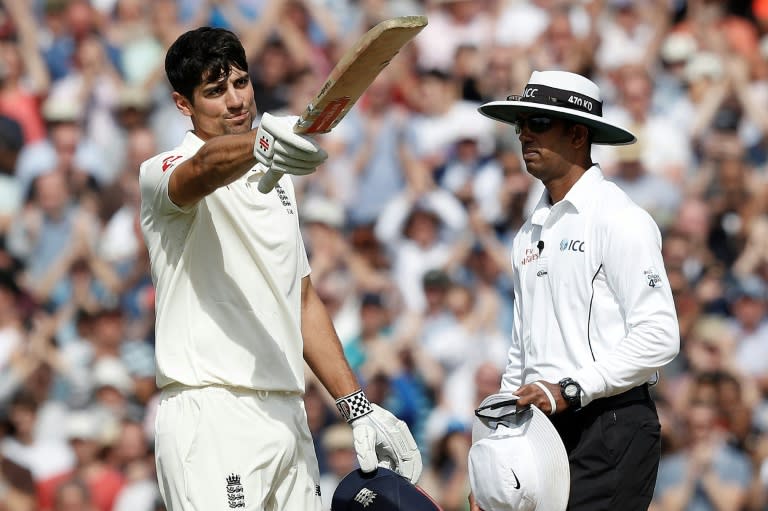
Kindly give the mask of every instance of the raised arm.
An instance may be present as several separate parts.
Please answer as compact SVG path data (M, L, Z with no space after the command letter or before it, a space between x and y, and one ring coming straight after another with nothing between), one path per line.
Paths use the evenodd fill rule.
M216 137L210 140L191 158L185 161L174 171L169 180L169 196L175 204L182 207L194 204L204 197L217 189L236 180L256 164L256 159L253 153L253 149L256 137L255 130L243 134L227 135Z

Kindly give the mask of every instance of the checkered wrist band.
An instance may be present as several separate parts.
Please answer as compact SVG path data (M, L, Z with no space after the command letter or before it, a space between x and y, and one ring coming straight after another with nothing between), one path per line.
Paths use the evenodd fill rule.
M371 403L365 395L362 389L360 389L346 396L341 397L335 401L338 410L346 422L350 423L356 419L366 415L372 411Z

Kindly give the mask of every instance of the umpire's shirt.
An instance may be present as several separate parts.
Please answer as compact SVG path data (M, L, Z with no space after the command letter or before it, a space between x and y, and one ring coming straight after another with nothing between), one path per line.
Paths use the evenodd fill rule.
M532 214L515 238L512 253L515 299L513 336L507 368L502 380L501 391L513 391L523 384L539 380L556 382L568 376L582 386L581 405L585 406L595 399L615 395L648 381L658 369L672 360L679 351L679 330L673 301L661 255L661 235L653 219L614 184L606 180L597 166L592 166L559 203L550 206L546 189Z

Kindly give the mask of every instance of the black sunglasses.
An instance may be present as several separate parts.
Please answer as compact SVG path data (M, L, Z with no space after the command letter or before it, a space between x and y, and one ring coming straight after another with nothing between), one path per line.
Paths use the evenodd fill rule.
M530 131L538 134L546 132L551 129L554 123L554 119L546 116L532 116L527 118L517 118L514 122L515 130L517 134L521 133L523 129L527 126Z
M509 425L522 420L525 413L530 411L530 404L520 409L515 408L517 399L516 398L498 402L475 409L475 415L487 428L495 430L499 424Z

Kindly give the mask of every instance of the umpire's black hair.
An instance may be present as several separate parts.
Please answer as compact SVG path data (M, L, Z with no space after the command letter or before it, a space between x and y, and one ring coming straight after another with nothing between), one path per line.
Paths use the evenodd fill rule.
M174 90L193 103L193 90L204 81L208 83L213 83L228 75L233 67L248 72L248 65L244 49L236 34L226 29L207 27L201 27L182 34L170 47L165 57L165 68L168 79Z

